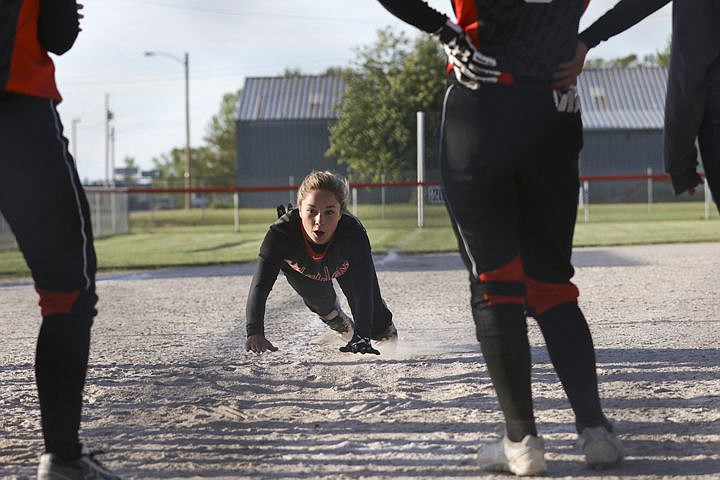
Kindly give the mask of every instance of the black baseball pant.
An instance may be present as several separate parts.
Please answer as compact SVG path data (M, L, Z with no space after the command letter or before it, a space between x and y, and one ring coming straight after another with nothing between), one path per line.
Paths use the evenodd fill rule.
M80 423L82 396L88 360L91 327L96 311L95 277L96 261L88 204L65 138L54 100L3 92L0 96L0 211L14 232L18 245L30 269L40 300L42 323L37 344L35 369L46 450L68 459L78 457L80 448L78 434Z
M338 300L332 281L319 281L308 278L297 272L283 270L290 285L302 298L306 306L313 312L322 318L332 312L336 307ZM372 297L373 307L372 328L370 334L370 338L380 338L392 321L392 315L381 296L378 281L373 267L371 266L374 278L374 285ZM349 303L352 307L355 297L354 293L358 287L354 285L349 275L343 275L336 278L340 287Z
M582 125L579 113L558 112L549 85L541 82L525 82L512 85L486 85L473 92L451 81L445 96L442 121L440 158L442 180L447 205L462 257L470 274L471 305L477 336L507 424L507 433L511 440L519 441L527 434L536 434L530 384L531 358L527 335L526 314L536 317L543 334L552 360L576 415L578 429L606 423L599 403L594 348L586 321L577 304L578 289L569 281L574 272L571 262L572 240L577 211L578 189L578 158L582 143Z

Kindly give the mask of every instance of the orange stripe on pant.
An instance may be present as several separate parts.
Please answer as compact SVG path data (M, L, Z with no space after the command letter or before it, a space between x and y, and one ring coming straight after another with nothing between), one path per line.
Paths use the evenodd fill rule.
M579 295L579 291L577 287L570 282L562 284L548 283L527 278L526 283L528 301L528 305L537 316L541 314L553 307L562 304L576 301Z
M482 273L477 277L481 283L502 282L515 282L525 284L525 275L523 269L521 257L518 254L512 261L498 269ZM508 304L508 303L519 304L525 304L526 300L524 296L504 295L497 295L486 293L483 296L489 305Z
M36 286L36 290L40 297L39 304L41 308L41 313L43 318L55 314L69 314L73 305L81 293L81 290L77 290L69 292L62 292L38 289Z
M536 314L541 314L553 307L561 304L576 301L579 294L577 287L570 282L560 284L550 283L532 279L525 275L521 257L518 255L509 263L495 270L482 273L477 277L481 283L502 282L515 282L524 284L526 289L526 296L484 294L484 298L489 305L510 304L527 304L530 310Z

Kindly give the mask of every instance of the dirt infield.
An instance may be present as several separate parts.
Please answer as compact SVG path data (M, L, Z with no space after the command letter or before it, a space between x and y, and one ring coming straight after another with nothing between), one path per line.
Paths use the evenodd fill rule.
M244 352L244 306L253 265L239 265L101 275L99 280L100 310L94 329L82 435L91 447L105 449L104 462L133 478L448 479L513 478L482 473L473 465L478 445L496 436L501 424L494 393L477 344L469 310L467 278L457 255L397 256L377 257L381 287L401 335L396 349L380 343L381 357L352 355L336 351L340 343L304 306L280 277L268 304L267 336L281 351L259 357ZM574 442L573 418L534 322L529 321L533 350L533 387L540 434L545 438L549 470L546 478L611 479L720 479L720 243L581 249L574 254L580 299L593 332L604 405L626 447L626 459L617 469L601 472L586 470ZM42 446L32 369L34 345L39 324L36 295L29 281L0 281L0 479L32 479Z

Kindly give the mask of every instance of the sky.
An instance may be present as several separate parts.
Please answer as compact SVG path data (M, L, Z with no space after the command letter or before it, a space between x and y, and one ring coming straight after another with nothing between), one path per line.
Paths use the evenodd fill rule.
M187 51L189 58L189 93L191 148L203 144L209 122L219 111L223 95L241 89L247 77L279 76L288 68L307 74L319 74L333 66L350 66L358 47L375 44L377 30L388 27L416 36L417 30L396 19L373 0L81 0L84 5L80 34L73 49L59 57L54 56L57 80L63 99L59 109L71 150L75 154L80 178L86 181L104 180L106 173L106 155L116 167L123 167L125 157L132 157L141 170L152 169L152 159L185 144L185 80L182 59ZM665 49L671 32L671 6L666 6L634 27L591 50L588 58L615 58L634 53L641 57ZM582 30L615 4L617 0L592 0L579 26ZM114 141L111 148L105 146L105 97L113 114ZM428 0L430 6L451 15L449 0ZM168 55L147 57L145 51L161 52Z

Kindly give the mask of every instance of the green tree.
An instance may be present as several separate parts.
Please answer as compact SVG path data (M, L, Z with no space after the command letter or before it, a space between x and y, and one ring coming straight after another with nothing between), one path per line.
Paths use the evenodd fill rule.
M655 56L657 61L657 64L661 66L669 67L670 62L671 44L671 38L669 38L664 49L656 52Z
M153 185L161 187L179 188L184 186L184 168L185 164L184 149L175 147L168 153L152 159L153 169L160 171L160 179L153 179ZM193 158L191 151L191 159ZM192 169L192 161L191 166Z
M238 101L242 92L241 88L233 93L228 93L223 96L219 112L212 117L206 128L206 133L203 139L205 144L198 147L191 148L191 177L193 186L222 186L234 184L237 169L236 152L236 129L235 120ZM152 159L154 168L160 171L163 179L153 184L173 187L179 187L184 186L184 176L185 166L184 147L175 147L168 153Z
M358 49L351 71L344 74L346 88L339 106L340 117L330 128L330 147L326 155L338 157L340 163L348 166L348 173L354 181L378 181L384 173L388 180L401 179L404 173L416 169L416 111L426 112L426 157L428 169L437 166L437 135L445 81L445 56L435 40L423 34L412 41L402 33L397 34L390 27L379 31L376 44Z
M664 49L656 51L654 54L645 55L641 62L638 58L638 54L630 54L624 57L620 57L607 60L602 58L593 58L585 60L584 68L621 67L627 67L644 65L669 67L671 44L671 39L669 38Z
M207 183L203 186L212 186L234 184L237 170L236 137L236 125L237 105L243 90L239 89L235 92L225 94L222 99L219 112L212 117L206 129L206 134L204 138L206 145L197 149L192 174L198 178L205 177Z
M131 185L137 183L137 174L132 174L126 173L118 179L123 185ZM123 160L124 168L129 169L126 172L133 168L139 168L134 157L126 156Z
M286 67L283 72L282 76L286 78L299 77L304 75L300 68L288 68Z

